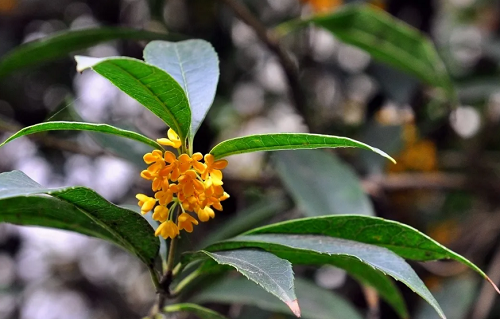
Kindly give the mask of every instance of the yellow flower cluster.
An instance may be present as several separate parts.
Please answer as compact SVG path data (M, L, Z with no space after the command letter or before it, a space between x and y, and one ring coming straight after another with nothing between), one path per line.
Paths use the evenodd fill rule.
M221 170L227 166L227 160L215 160L214 156L208 153L204 156L200 153L196 153L191 156L184 153L177 156L169 151L155 150L144 155L144 161L150 166L141 172L141 177L152 182L152 189L155 193L154 198L141 194L136 195L143 215L154 208L153 218L161 223L154 235L171 238L178 236L181 229L192 233L194 225L198 224L199 220L204 223L215 216L214 209L222 211L222 206L220 202L230 197L223 189L222 174ZM169 129L167 138L162 138L157 140L159 144L179 149L182 145L179 137L173 130ZM176 218L177 206L183 212ZM187 212L194 212L197 216L198 220L191 215ZM204 158L204 163L200 162Z

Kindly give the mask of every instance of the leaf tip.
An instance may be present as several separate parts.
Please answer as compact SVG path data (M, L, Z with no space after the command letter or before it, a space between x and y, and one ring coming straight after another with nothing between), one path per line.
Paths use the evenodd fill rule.
M389 155L383 151L377 148L372 148L373 151L382 156L386 158L392 162L393 164L397 164L396 160Z
M500 290L496 284L487 276L485 277L487 281L491 284L498 294L500 294Z
M80 56L77 55L74 57L77 64L76 68L79 73L83 72L84 70L92 67L99 62L103 60L102 58L96 58L92 57Z
M295 299L295 300L287 302L286 303L287 305L295 315L295 316L300 317L301 317L301 313L299 305L297 299Z

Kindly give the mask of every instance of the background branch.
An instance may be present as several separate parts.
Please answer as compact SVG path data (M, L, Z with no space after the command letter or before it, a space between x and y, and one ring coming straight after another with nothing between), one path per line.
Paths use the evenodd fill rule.
M277 37L272 31L267 29L251 12L249 9L240 2L236 0L220 0L224 3L232 10L237 17L253 29L259 40L265 44L269 50L276 55L284 71L289 87L289 93L292 103L297 111L302 115L306 124L312 132L314 130L314 124L308 115L307 104L305 95L299 79L299 71L297 66L289 54L280 44Z

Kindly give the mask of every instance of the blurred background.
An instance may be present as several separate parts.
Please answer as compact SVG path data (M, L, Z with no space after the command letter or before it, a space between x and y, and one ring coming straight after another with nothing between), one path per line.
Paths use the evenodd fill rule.
M278 59L234 13L219 0L0 0L0 58L15 47L62 31L109 26L123 26L160 32L169 31L191 38L202 38L212 43L219 56L221 73L215 102L196 138L195 149L204 153L222 139L255 133L282 132L307 132L349 136L383 149L398 160L397 166L366 152L346 150L326 153L331 177L326 189L357 192L361 189L367 200L349 204L334 195L324 203L327 210L317 212L293 189L295 169L309 164L306 154L295 158L257 153L232 157L225 173L225 188L232 196L213 222L198 226L193 234L183 237L184 249L192 249L258 225L303 216L332 213L367 213L409 224L475 262L499 285L500 279L500 137L498 133L500 122L500 1L490 0L378 0L368 1L431 36L454 81L461 105L452 110L435 89L425 86L412 77L372 60L366 52L342 43L325 31L312 26L281 39L299 66L301 83L308 103L298 110L288 94L288 83ZM139 318L147 313L156 296L147 271L137 259L109 243L68 232L0 224L0 319L114 319ZM0 141L23 127L48 120L81 120L108 123L142 132L153 138L163 137L167 130L161 121L91 70L78 75L71 55L49 63L15 72L0 79ZM135 205L135 193L148 191L149 185L139 177L143 154L150 151L141 145L105 136L71 132L57 132L17 140L0 149L0 171L20 170L45 187L80 185L91 187L114 203ZM475 274L456 263L438 262L413 265L442 305L449 318L500 319L500 298ZM343 296L369 318L397 318L385 303L373 306L369 294L339 269L298 267L294 271ZM286 20L334 11L343 4L342 0L256 0L243 2L269 30ZM122 55L141 58L145 42L131 40L109 41L75 53L98 57ZM216 306L232 318L288 318L246 306ZM413 319L435 318L424 303L405 287L401 287ZM313 160L305 177L325 170L322 160ZM231 224L237 216L252 217L245 226ZM318 185L312 184L312 199Z

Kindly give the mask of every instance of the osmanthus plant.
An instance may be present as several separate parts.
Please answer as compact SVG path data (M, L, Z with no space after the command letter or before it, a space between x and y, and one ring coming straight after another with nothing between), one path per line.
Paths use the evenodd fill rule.
M158 222L155 229L135 211L111 204L91 189L83 187L48 189L38 184L18 170L0 174L0 221L23 225L38 225L70 230L110 241L130 251L147 265L160 298L150 316L165 312L190 311L203 318L224 318L211 310L198 306L193 302L211 300L207 292L185 303L166 305L167 298L181 296L184 289L206 275L225 272L229 266L284 302L296 316L301 316L301 298L297 298L292 265L332 265L343 269L363 284L374 288L395 310L403 318L409 317L403 299L392 281L386 275L402 282L432 305L443 319L445 315L427 288L403 258L419 261L454 259L470 267L486 278L485 274L469 261L447 249L415 229L396 222L373 217L353 215L338 215L292 220L251 230L236 237L215 243L197 252L179 252L177 242L184 232L193 232L198 222L206 222L215 217L215 211L222 211L222 202L230 196L223 189L223 170L230 155L263 151L350 147L368 150L392 160L390 156L380 150L346 137L300 133L279 133L244 136L220 142L206 155L195 152L194 137L213 101L219 76L218 58L210 43L200 40L189 40L180 42L153 41L146 46L144 53L145 61L124 57L96 58L76 56L77 70L93 69L152 112L169 126L167 136L153 140L141 134L104 124L77 122L47 122L24 128L7 139L1 146L23 135L52 130L84 130L116 135L144 143L153 149L144 156L145 168L140 175L151 182L151 193L137 195L142 214L153 211L152 218ZM158 235L170 241L167 258L158 264L160 243ZM316 288L300 283L304 288L304 317L315 318L305 291ZM352 319L360 316L356 313L342 311ZM249 294L248 298L254 298L254 288L248 287ZM226 281L224 291L235 289Z
M148 318L162 317L162 313L189 312L206 319L221 318L225 316L197 304L208 302L241 303L252 304L271 311L289 313L312 319L331 318L332 311L339 318L362 318L356 309L331 293L294 276L292 265L331 265L344 270L363 285L370 287L402 318L409 318L404 300L391 278L403 283L429 303L443 319L445 314L424 284L405 260L422 261L453 259L471 268L488 280L486 274L465 258L451 251L415 229L397 222L363 215L329 215L290 220L250 230L235 237L212 243L197 252L180 251L179 238L195 230L199 222L208 222L222 211L224 201L231 195L225 192L222 172L232 155L252 152L349 147L372 151L392 161L390 156L378 149L346 137L300 133L279 133L242 136L219 143L207 154L196 153L195 136L214 99L219 76L218 57L211 45L203 40L188 40L180 42L152 41L145 47L144 61L125 57L94 58L77 56L77 71L91 69L101 75L164 121L169 128L165 136L152 139L139 133L105 124L53 121L26 127L5 140L0 147L21 136L52 130L79 130L110 134L139 142L151 147L151 151L144 155L144 170L139 174L151 183L151 191L137 195L139 210L143 215L151 211L155 223L150 223L132 208L113 205L90 188L82 187L44 188L20 171L0 173L0 222L50 227L68 230L103 239L122 247L139 258L148 268L159 297ZM443 87L450 95L449 83L441 69L434 69L428 59L422 59L417 55L434 52L427 42L414 39L413 31L403 28L399 35L416 40L410 43L424 43L420 50L410 50L410 46L396 46L378 39L377 47L371 47L368 30L364 37L355 37L349 27L361 29L386 23L385 18L371 20L369 10L348 8L332 16L309 20L333 32L342 39L364 48L375 57L406 70L430 84ZM206 277L219 278L199 294L188 293ZM248 279L224 276L229 269L234 269ZM398 55L403 58L416 55L409 65L401 59L390 59ZM317 176L307 176L300 182L308 186ZM159 252L165 238L168 242L168 253ZM299 27L302 23L281 26L286 31ZM277 304L267 297L268 292L284 302ZM318 307L329 309L326 313L319 311ZM352 22L348 26L342 23L346 19ZM439 73L439 77L430 76Z

